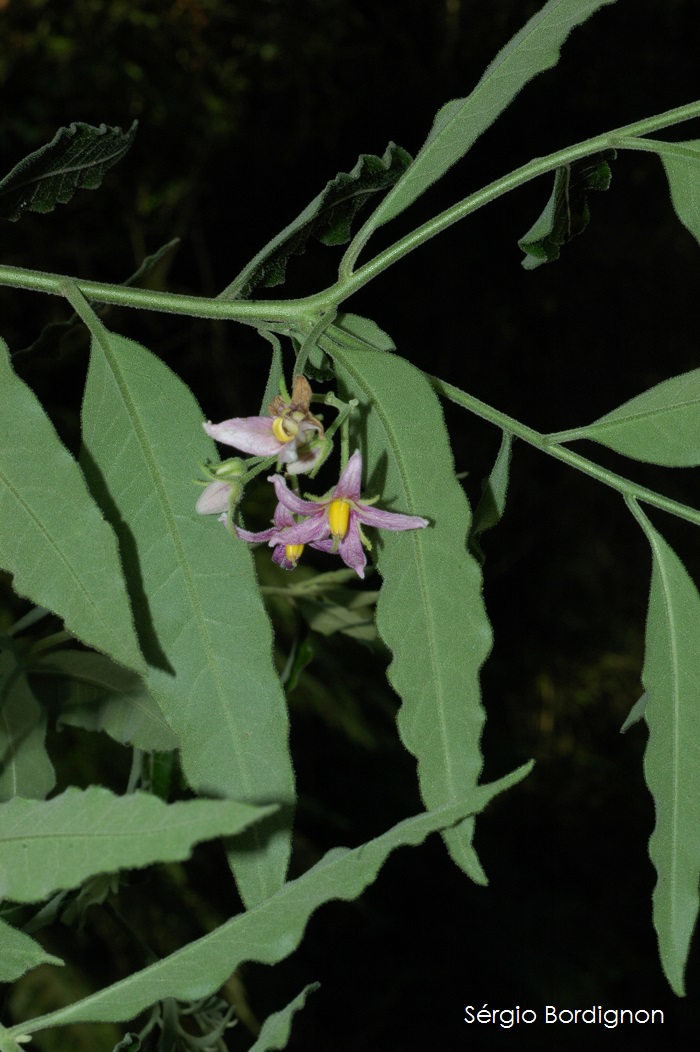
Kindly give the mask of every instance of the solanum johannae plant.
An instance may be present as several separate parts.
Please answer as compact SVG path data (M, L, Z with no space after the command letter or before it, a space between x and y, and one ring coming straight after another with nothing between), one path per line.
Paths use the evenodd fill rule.
M353 170L338 175L212 299L2 265L0 284L64 298L74 324L86 327L92 343L82 402L80 456L68 452L35 394L18 375L6 344L0 346L0 562L27 608L0 637L0 885L0 981L10 984L41 963L60 969L71 945L40 938L58 920L77 926L87 906L120 918L119 897L130 870L187 859L196 843L221 839L230 871L232 915L164 957L143 943L140 968L64 1006L0 1028L0 1051L14 1052L43 1029L103 1021L129 1027L119 1048L183 1048L226 1048L228 1028L246 1018L232 978L243 961L273 964L295 953L313 912L331 899L354 899L373 881L390 852L436 833L466 880L487 884L472 839L476 818L497 793L517 793L531 763L482 785L480 671L494 643L482 594L482 549L475 539L498 524L523 442L614 490L629 509L629 527L648 539L652 564L641 696L631 715L649 728L643 771L657 814L648 852L657 874L652 906L661 966L673 991L683 996L685 967L698 910L700 863L700 596L683 564L648 516L649 507L700 525L700 511L636 483L570 448L581 438L634 460L669 467L700 465L700 368L665 380L586 425L544 435L412 363L410 348L396 348L378 324L344 309L348 298L435 236L538 176L554 184L541 216L520 241L527 270L550 261L587 225L589 191L607 189L616 155L629 149L655 154L664 168L677 217L700 241L700 140L654 137L700 115L700 100L600 133L543 157L531 132L533 158L391 241L392 222L459 161L533 77L556 64L569 33L613 0L550 0L498 54L471 92L442 106L415 158L392 142L382 156L362 155ZM390 655L387 678L399 698L398 737L413 759L423 808L358 848L336 848L289 879L296 799L286 689L306 661L293 651L275 664L269 592L293 605L310 595L335 617L340 644L359 647L343 630L357 604ZM107 325L105 304L253 326L271 357L268 385L224 420L158 356ZM131 145L137 130L73 123L20 163L0 183L0 213L10 221L63 204L83 187L94 188ZM72 786L56 771L57 727L68 725L104 733L134 755L122 793L98 784ZM441 404L445 399L503 432L500 453L474 514L455 469ZM291 258L312 236L329 246L347 245L340 259L330 250L328 287L303 298L274 298L265 290L282 284ZM313 983L249 1036L255 1052L282 1048Z

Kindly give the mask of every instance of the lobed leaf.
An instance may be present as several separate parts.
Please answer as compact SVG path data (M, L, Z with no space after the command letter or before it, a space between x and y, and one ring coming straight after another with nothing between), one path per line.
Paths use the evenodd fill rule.
M37 942L28 935L0 919L0 983L8 983L13 982L30 970L42 964L64 965L61 959L50 954Z
M328 182L326 186L295 219L264 247L221 294L219 298L227 300L247 297L257 287L272 287L283 283L288 262L292 255L303 253L310 238L314 237L326 245L337 245L345 243L350 239L351 227L357 212L374 196L392 186L411 163L411 157L400 147L390 141L383 157L363 153L349 174L342 172Z
M11 651L0 652L0 802L17 796L44 799L55 785L55 773L47 752L45 743L46 727L46 716L31 690L23 670Z
M466 548L472 515L464 492L455 476L452 456L440 405L427 379L414 366L398 356L370 348L365 321L346 314L323 337L323 347L335 360L338 378L348 397L357 397L362 404L361 442L365 459L366 492L381 495L381 506L393 511L430 518L429 528L398 533L383 532L377 540L377 563L383 582L377 605L377 629L394 656L388 677L403 703L397 720L403 744L417 758L420 789L427 808L434 808L469 791L477 784L482 765L480 739L484 718L477 675L491 647L491 634L483 603L479 565ZM471 877L486 882L470 842L472 821L444 834L451 856Z
M86 315L92 331L92 351L83 407L83 461L92 488L116 527L134 600L137 626L149 667L146 683L180 742L182 766L189 783L200 794L230 797L250 803L282 803L286 806L267 823L256 824L249 837L240 839L229 857L242 896L249 906L272 894L284 881L289 854L294 782L288 745L288 719L285 697L273 665L271 629L258 590L249 547L234 542L223 526L195 513L196 487L190 482L199 462L217 461L215 446L202 429L202 414L191 392L163 362L137 343L106 331L93 315Z
M69 725L92 731L103 731L120 744L131 745L145 751L168 751L178 748L178 739L166 722L164 716L139 676L115 664L103 655L75 650L58 650L42 656L30 666L29 673L43 681L51 681L60 697L60 714L57 721L58 727Z
M255 807L232 800L191 800L168 804L143 791L119 797L100 785L84 790L71 787L49 801L32 801L18 798L0 805L0 893L3 898L22 903L39 902L57 891L75 888L93 875L188 858L194 845L204 840L235 835L272 812L275 806Z
M636 460L674 467L693 466L700 464L700 369L695 369L662 382L630 400L586 427L563 433L552 438L588 438Z
M272 1052L286 1048L291 1034L293 1016L304 1007L308 996L320 987L320 983L310 983L283 1009L270 1015L265 1021L258 1037L250 1052Z
M608 190L611 179L611 171L608 162L616 157L615 150L606 150L570 164L563 165L556 170L553 190L545 209L532 227L518 242L519 246L526 254L522 262L524 269L531 270L544 263L558 259L561 247L585 230L590 220L589 192Z
M645 779L655 802L656 824L649 842L649 853L658 875L653 897L653 915L663 970L676 995L684 995L684 974L690 942L700 906L698 887L700 880L700 670L697 645L700 638L700 595L680 560L633 501L627 502L650 542L653 560L642 679L646 694L644 717L650 732L644 760Z
M100 186L106 171L120 160L132 145L139 122L134 121L128 132L102 124L97 127L78 121L59 130L52 140L20 161L0 182L0 218L16 221L27 210L43 213L49 212L58 204L66 204L79 188L94 189Z
M242 962L248 960L272 964L289 956L298 946L309 918L323 904L332 900L353 900L373 882L389 854L398 847L419 845L432 832L449 826L483 810L493 797L521 781L533 767L531 762L497 781L477 788L461 800L404 820L387 832L355 849L334 848L302 876L288 883L269 899L256 907L234 917L219 928L160 961L74 1004L20 1024L22 1033L32 1033L48 1027L87 1021L123 1021L132 1019L154 1002L169 997L184 1001L198 1000L216 991Z
M90 495L80 469L64 447L35 395L13 372L6 344L0 340L0 566L13 574L16 591L38 605L50 609L63 619L67 629L88 645L106 653L129 668L143 671L144 663L139 650L117 548L115 536Z
M539 73L557 64L561 47L573 28L584 22L599 9L616 0L549 0L495 57L470 95L447 103L438 111L429 135L410 166L368 220L359 236L366 241L371 232L403 211L467 152L478 138L508 106L524 86Z

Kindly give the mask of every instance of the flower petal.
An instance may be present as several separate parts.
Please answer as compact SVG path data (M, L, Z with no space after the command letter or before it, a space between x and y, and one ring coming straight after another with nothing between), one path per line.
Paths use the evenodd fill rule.
M248 454L263 456L270 456L277 455L286 444L278 440L272 432L273 419L269 417L251 417L247 418L233 418L215 425L209 422L203 423L203 427L207 434L216 441L233 447Z
M345 536L339 543L338 552L345 563L357 573L360 578L364 579L364 572L366 564L365 552L360 538L358 521L355 513L351 512L349 527Z
M295 514L308 515L316 514L323 511L324 505L316 502L306 501L300 498L288 488L283 476L277 475L268 477L268 481L272 482L274 486L278 501Z
M349 460L347 465L340 478L333 492L333 499L340 498L349 499L353 501L358 501L361 493L362 469L362 459L360 451L356 450Z
M386 530L397 531L427 527L430 523L426 518L385 511L369 505L364 505L360 502L357 506L356 513L360 521L365 524Z
M268 542L275 543L280 531L277 525L266 530L258 532L254 532L248 531L234 525L234 531L239 538L250 543L263 542Z
M324 507L320 506L321 514L308 518L303 522L278 532L278 541L286 545L305 544L312 544L329 536L329 527Z

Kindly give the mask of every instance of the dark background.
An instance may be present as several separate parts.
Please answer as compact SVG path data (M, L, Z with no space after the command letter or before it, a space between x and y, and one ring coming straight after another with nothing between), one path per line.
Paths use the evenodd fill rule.
M439 839L392 857L374 885L356 904L328 904L312 919L300 951L274 969L250 965L243 974L252 1006L260 1018L288 1002L308 980L323 984L296 1021L290 1049L582 1048L603 1040L618 1048L690 1048L698 1023L698 960L691 955L685 1001L671 995L658 964L649 904L655 876L645 848L655 817L641 772L645 734L640 724L621 737L618 729L639 694L649 568L647 545L617 494L518 443L505 519L486 539L485 594L496 642L484 672L486 778L497 777L533 756L539 762L529 780L494 802L478 823L477 844L491 887L475 888L449 861ZM176 235L182 244L155 280L169 290L213 295L339 171L350 171L360 152L382 154L390 138L415 153L441 103L469 92L497 51L541 5L523 0L393 0L379 4L354 0L149 0L78 0L58 6L46 0L7 0L0 4L0 70L4 103L0 142L4 172L72 121L140 126L135 146L96 193L81 192L65 207L3 226L3 262L98 280L123 282L148 254ZM392 336L401 354L543 432L586 423L654 383L698 365L696 307L700 249L673 213L660 162L649 154L627 153L614 162L612 189L591 199L592 224L554 263L525 273L517 243L539 214L551 190L545 179L524 187L427 243L345 305L373 319ZM452 172L376 238L372 250L530 158L699 97L698 5L690 0L620 0L573 33L559 66L536 79ZM359 844L420 807L412 759L401 750L394 729L395 700L384 681L385 658L349 642L316 642L317 657L292 695L294 751L301 795L296 872L336 843ZM257 411L268 362L268 345L246 327L114 309L108 325L149 345L187 381L212 420ZM67 444L75 448L87 345L76 334L25 353L44 325L69 314L61 300L6 288L2 294L2 329L19 371L41 396ZM464 1005L497 1007L664 1008L667 1022L660 1028L464 1026ZM445 407L457 465L473 503L499 447L499 432L453 407ZM123 771L121 751L65 731L54 743L67 780ZM590 445L591 457L679 500L697 504L697 475L631 463ZM332 284L338 254L318 244L293 261L283 295L302 296ZM95 978L94 956L105 955L100 981L119 975L118 934L92 920L74 968ZM225 916L231 887L220 857L201 849L190 868L192 886ZM689 525L657 514L651 517L699 580L696 534ZM177 896L161 908L174 945L190 937ZM670 130L670 139L698 136L696 124ZM8 617L26 609L4 589Z

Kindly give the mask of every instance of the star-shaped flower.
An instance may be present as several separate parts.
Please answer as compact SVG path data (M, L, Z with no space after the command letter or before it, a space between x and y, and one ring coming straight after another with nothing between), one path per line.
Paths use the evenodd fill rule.
M288 473L295 474L308 472L314 467L323 451L323 445L316 439L323 436L323 427L320 421L310 413L311 388L304 376L296 376L290 402L278 396L269 404L269 416L234 418L215 424L206 421L203 426L208 435L216 441L233 447L247 454L266 457L276 456L280 464L284 464Z
M290 490L282 476L276 475L271 477L279 503L275 513L275 525L272 529L255 534L236 529L237 535L247 541L266 541L275 548L274 560L285 565L277 555L278 548L291 549L308 544L320 550L338 553L346 564L363 579L366 562L364 547L371 547L360 527L366 525L393 531L399 531L426 527L429 521L421 517L383 511L373 506L373 502L361 499L362 458L358 450L352 456L330 496L316 500L303 500ZM303 521L295 522L291 516L304 516Z

